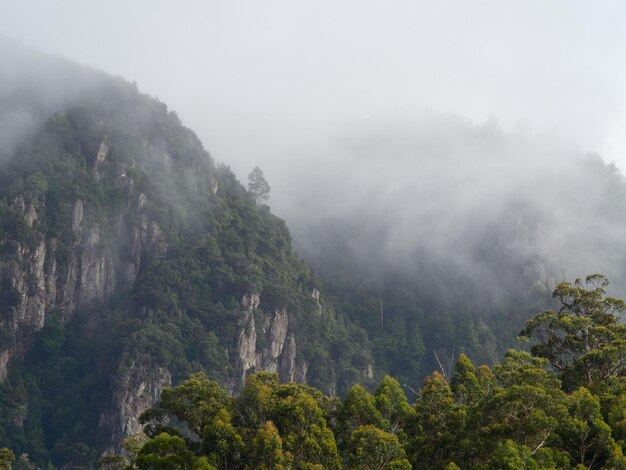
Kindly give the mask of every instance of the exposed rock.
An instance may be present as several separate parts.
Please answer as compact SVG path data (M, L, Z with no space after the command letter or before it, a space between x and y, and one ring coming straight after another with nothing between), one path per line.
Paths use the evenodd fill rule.
M98 226L94 224L88 232L82 244L82 255L80 259L80 288L78 291L78 299L79 303L85 303L88 301L97 300L101 302L105 302L113 291L115 284L115 273L113 264L111 258L105 254L103 249L100 245L100 231Z
M128 197L133 194L134 186L134 180L130 177L127 176L125 171L123 168L116 180L116 184L119 189L121 189L124 194Z
M136 207L135 209L138 213L143 209L146 199L146 198L145 194L141 193L139 193L137 197Z
M83 203L81 199L77 199L74 203L72 210L72 230L75 234L79 234L80 225L82 221L83 217Z
M37 214L34 205L31 203L29 203L26 209L24 214L24 218L25 222L29 228L32 227L34 222L37 218Z
M36 331L42 327L45 319L46 305L44 267L47 252L44 240L36 244L34 248L18 245L14 259L8 262L5 268L5 285L11 293L11 296L14 300L14 305L9 309L7 321L10 328L14 333L24 329Z
M110 438L110 443L105 453L121 454L120 442L127 437L143 430L138 418L143 412L155 404L160 397L163 388L171 385L171 374L169 370L149 363L145 363L140 360L135 360L127 367L119 371L113 385L112 406L101 415L98 427Z
M252 311L258 308L260 304L260 294L244 294L241 301L242 308L246 311Z
M123 223L119 231L121 237L128 240L127 242L129 249L124 261L125 268L121 271L125 284L130 285L134 282L141 266L143 256L159 257L165 254L167 250L167 245L162 235L160 228L156 222L149 220L145 215L140 218L139 224L129 226Z
M99 170L100 165L106 160L109 150L109 146L107 142L108 140L106 137L101 143L93 167L93 174L97 181L99 181L101 177Z
M57 268L56 253L58 242L55 238L51 238L48 243L48 247L44 267L44 282L45 300L46 310L50 310L56 303L57 295Z
M314 288L311 293L311 297L317 301L321 300L320 299L320 292L318 289Z
M117 231L117 240L103 242L102 232L98 224L87 222L84 216L87 210L81 199L75 199L71 209L71 230L75 237L75 241L64 241L61 267L57 258L60 241L52 237L27 244L12 242L12 250L1 263L2 287L0 294L9 306L3 314L2 323L15 339L14 343L2 352L6 364L12 355L24 353L34 333L42 328L48 315L56 311L64 322L72 317L77 307L94 301L106 303L115 289L132 285L140 268L143 256L162 256L168 249L158 224L144 216L132 225L122 222L123 215L110 225L126 227ZM17 213L33 222L37 217L35 208L18 195L12 202L12 207ZM105 159L108 146L104 145L101 157ZM0 369L0 383L7 374Z
M279 358L279 373L281 381L288 382L294 382L295 378L296 364L295 360L296 356L296 344L294 336L290 335L285 343L281 354Z
M256 342L257 344L256 328L252 309L247 309L245 313L243 326L239 334L237 347L238 355L238 368L241 372L241 384L243 384L248 371L257 367L257 363Z
M25 212L25 201L22 195L18 195L13 199L11 207L19 214L23 216Z
M287 334L289 320L286 309L276 310L276 311L270 325L269 330L267 333L268 338L268 342L263 362L266 363L275 362L282 352Z
M10 358L8 350L4 350L0 352L0 382L3 382L7 376L8 368L7 369L9 358Z
M296 367L294 381L297 382L302 383L306 383L308 369L309 365L307 361L303 360L302 361L298 363Z
M261 370L277 372L283 380L290 381L295 380L305 382L308 365L299 365L299 373L296 364L296 345L294 335L288 335L289 327L289 319L288 312L284 309L277 309L271 317L262 311L262 327L256 325L255 314L260 304L260 298L258 294L245 294L242 298L241 304L244 310L236 347L237 354L235 367L240 373L240 383L234 385L230 388L234 390L244 384L247 374Z

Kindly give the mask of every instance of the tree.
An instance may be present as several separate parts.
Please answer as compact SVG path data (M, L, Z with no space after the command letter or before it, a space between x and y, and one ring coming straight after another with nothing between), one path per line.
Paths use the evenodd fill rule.
M348 438L354 430L361 426L372 425L379 427L384 427L383 419L379 411L376 407L376 402L374 397L361 385L357 384L352 387L344 400L341 408L339 412L340 434Z
M488 439L488 444L492 446L510 439L516 446L523 446L529 449L530 455L534 455L540 449L551 439L558 425L567 416L566 395L559 387L560 383L554 375L545 370L547 363L546 359L532 357L528 352L510 350L506 353L504 362L494 368L496 385L484 404L482 415L482 432Z
M531 456L530 450L526 447L515 443L511 440L508 440L497 447L492 456L492 460L490 468L494 470L536 470L539 468L536 461Z
M275 426L271 421L267 421L258 431L252 442L250 460L247 469L271 470L281 470L285 468L285 464L289 462L283 451L283 441Z
M218 412L213 421L204 428L203 447L204 453L211 456L213 463L220 468L226 470L237 468L245 449L245 445L238 431L232 423L232 418L226 409L223 409Z
M276 413L276 423L284 440L285 450L293 454L295 464L320 464L326 469L337 469L342 468L333 432L328 428L323 411L314 396L304 387L296 386L295 394L278 399ZM289 384L283 388L289 390Z
M618 445L613 438L610 426L604 420L600 411L599 399L582 386L568 397L569 405L569 412L567 418L561 422L558 432L561 439L561 447L567 450L573 461L591 469L598 468L625 468L626 462L623 456L617 455Z
M140 470L191 470L194 459L194 454L188 449L184 440L178 436L173 436L166 433L162 433L157 436L146 443L139 452L137 456L137 465Z
M529 338L535 342L531 350L534 355L548 359L553 369L560 375L565 390L573 390L582 385L589 389L608 379L624 375L626 371L626 326L620 323L618 316L626 310L626 304L621 300L606 296L606 288L609 283L605 276L598 274L587 276L584 283L590 288L585 288L582 281L578 279L572 284L568 282L561 282L554 290L553 297L559 300L561 307L558 312L552 310L544 312L527 321L519 337L524 340Z
M396 435L384 431L371 425L366 425L358 428L354 431L348 444L348 454L347 458L348 468L363 470L381 470L385 469L406 470L411 470L411 465L407 459L403 448Z
M408 404L406 396L399 383L392 377L385 375L380 384L374 393L375 405L383 421L383 428L394 434L400 433L404 427L408 418L414 414L413 408ZM406 436L399 436L403 438Z
M465 407L458 405L454 400L451 389L443 376L438 372L434 372L429 376L425 378L418 398L414 405L415 417L407 433L411 438L409 445L409 452L414 463L418 462L425 468L440 468L454 460L459 451L459 436L463 436L466 417Z
M269 198L270 190L270 186L267 181L264 177L262 170L257 166L251 172L248 177L249 182L248 185L248 190L250 194L254 199L257 204L259 204L263 201L267 201Z
M0 449L0 470L11 470L12 464L15 460L15 456L11 450L5 447Z
M452 377L450 385L455 399L458 403L465 404L469 406L474 405L482 399L483 393L480 383L476 375L475 367L465 354L461 353L455 366L455 372Z
M205 426L212 422L219 411L223 409L228 409L231 404L232 400L218 383L210 380L203 373L194 374L183 383L175 387L167 387L163 390L159 404L155 409L151 409L142 415L141 420L143 424L148 423L151 419L162 420L164 415L173 416L187 424L190 430L194 432L198 437L202 437Z

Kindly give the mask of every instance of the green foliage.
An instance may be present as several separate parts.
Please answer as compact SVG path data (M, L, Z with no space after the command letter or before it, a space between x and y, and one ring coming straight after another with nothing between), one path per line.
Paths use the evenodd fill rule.
M402 431L406 426L408 421L414 419L413 415L414 411L409 405L405 394L396 380L389 376L385 375L374 393L375 404L382 420L382 428L394 434L398 434L403 441L406 437Z
M262 170L257 166L252 171L249 175L248 191L254 200L257 204L262 201L266 201L269 199L270 187L268 183L264 177Z
M571 390L581 385L591 388L613 377L624 375L626 371L626 326L620 323L618 316L626 310L626 304L621 300L606 296L607 279L603 275L595 274L587 277L584 283L590 287L586 289L579 278L572 284L565 282L558 285L553 296L559 300L561 307L559 311L546 311L529 320L521 334L523 338L527 337L533 339L535 343L532 348L533 354L547 358L554 369L561 377L567 390Z
M253 439L250 451L250 460L246 468L264 470L281 470L290 464L290 460L284 456L282 440L276 428L271 421L267 421L258 431Z
M231 399L217 382L208 380L205 375L200 373L193 376L183 383L173 388L165 388L162 393L159 408L166 414L172 416L188 424L189 430L201 437L206 426L215 420L218 413L230 406Z
M99 91L54 114L4 164L0 173L0 349L13 352L9 372L0 387L0 440L2 465L19 455L15 468L73 468L92 465L108 443L102 425L117 383L141 369L170 371L175 386L164 390L158 406L143 415L146 434L125 440L126 460L111 456L101 461L102 467L173 468L388 468L512 468L625 467L622 449L626 440L626 329L617 316L625 310L624 302L606 296L607 279L599 275L559 285L553 294L562 307L530 319L522 333L533 341L532 354L511 350L497 367L475 367L469 358L491 364L497 361L532 307L545 304L541 295L525 289L505 294L498 305L485 306L474 291L435 269L432 282L398 276L380 276L341 256L322 267L326 288L293 252L288 228L263 205L271 190L260 169L253 169L247 192L227 167L216 165L197 139L167 107L120 80L106 80ZM260 294L261 304L252 314L259 350L266 345L265 320L285 308L300 365L308 364L307 385L280 383L276 374L251 375L235 399L221 387L228 383L230 392L247 371L238 370L235 346L244 326L243 295ZM88 281L80 276L85 253L114 264L116 289L102 301L86 301L73 290ZM36 295L54 270L57 280L56 311L47 311L44 327L15 322L25 296ZM454 351L461 351L450 383L438 372L427 377L412 407L399 384L414 385L434 368L434 350L446 369L453 369ZM44 278L23 264L26 254L45 249ZM17 266L26 273L22 282L11 276ZM74 218L79 207L85 208L79 228Z
M15 456L11 450L5 447L0 449L0 470L12 470L12 465L15 460Z
M312 299L312 291L320 285L308 267L294 254L287 225L259 202L267 199L269 187L260 173L250 195L226 166L216 166L197 138L165 105L139 93L130 83L105 79L97 92L48 117L44 125L8 159L0 172L0 311L0 351L12 350L9 375L0 388L0 445L10 446L17 454L28 453L36 466L73 466L94 463L108 443L103 415L110 411L113 390L126 375L143 370L168 370L175 385L194 372L203 372L220 383L238 387L242 376L233 350L243 326L242 295L260 294L261 304L254 313L257 332L278 308L289 314L289 335L297 343L297 361L309 363L307 381L325 391L343 393L366 374L372 362L367 336L326 300ZM187 429L217 448L215 458L237 458L223 453L219 444L231 430L222 413L231 413L230 405L215 406L193 402L168 402L166 392L162 412L177 413L195 429ZM43 329L16 321L17 309L25 307L24 293L41 296L41 284L55 279L56 294L47 291L46 305L57 299L56 311L47 311ZM91 282L82 275L86 265L100 259L113 265L108 280L116 279L114 292L107 291L102 301L88 301L77 291ZM44 276L25 264L26 256L45 248ZM16 266L25 271L25 289L12 276ZM153 436L166 425L154 418ZM267 338L259 333L257 347L262 348ZM204 429L213 426L213 444ZM196 405L203 409L194 419ZM311 454L319 451L303 444ZM40 297L28 305L40 305ZM328 434L322 427L319 436Z
M177 436L172 436L166 433L161 433L146 443L141 449L137 455L137 467L141 470L191 470L194 459L194 453L188 450L184 440Z
M406 458L404 450L396 435L384 431L371 425L358 427L352 434L347 446L348 450L348 456L346 460L348 468L368 470L386 469L411 470L411 465Z

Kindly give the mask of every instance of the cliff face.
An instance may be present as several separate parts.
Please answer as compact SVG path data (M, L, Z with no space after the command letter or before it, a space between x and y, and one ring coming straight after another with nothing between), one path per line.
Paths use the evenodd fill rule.
M331 393L361 376L363 361L372 363L366 346L349 340L351 333L330 306L321 304L317 282L305 265L292 254L289 234L283 222L254 201L226 167L216 167L196 137L164 105L141 94L126 82L104 82L109 84L88 99L66 105L44 121L37 132L21 144L0 170L0 395L11 399L0 400L0 444L13 448L16 453L27 452L39 465L81 465L94 460L104 449L117 450L122 439L141 430L137 417L157 400L164 386L180 382L193 372L204 371L236 393L252 371L266 370L278 373L282 380L309 382Z
M261 370L279 373L280 377L287 381L294 381L296 377L295 373L296 363L296 348L293 336L288 337L289 316L286 309L276 309L273 314L266 314L259 312L260 296L256 294L249 295L245 294L242 299L243 314L236 347L237 357L236 368L240 374L239 381L230 388L234 390L241 386L248 374ZM306 373L298 378L301 382L306 382Z
M120 366L113 380L111 400L111 405L104 410L100 417L97 430L104 436L104 442L109 442L104 452L110 454L121 453L120 443L127 437L142 431L142 427L138 419L141 414L157 402L163 388L172 384L170 371L152 363L148 360L136 359L131 359L130 364L124 364Z
M45 200L26 202L23 195L14 196L8 208L16 219L33 232L30 240L3 240L8 247L0 264L2 275L2 294L6 308L2 317L2 325L15 340L0 350L0 357L6 358L0 364L0 382L6 378L8 361L15 354L24 353L32 341L33 334L40 330L50 315L57 315L65 322L69 321L76 310L94 303L106 304L114 292L131 288L144 258L164 255L167 246L161 235L158 225L142 212L145 195L133 193L133 181L124 174L124 167L120 167L113 183L126 197L126 207L119 213L99 221L84 214L95 214L97 208L86 206L82 199L72 200L69 227L62 243L64 250L59 252L59 238L37 231L33 225L47 209ZM105 166L108 147L103 141L93 166L94 175Z

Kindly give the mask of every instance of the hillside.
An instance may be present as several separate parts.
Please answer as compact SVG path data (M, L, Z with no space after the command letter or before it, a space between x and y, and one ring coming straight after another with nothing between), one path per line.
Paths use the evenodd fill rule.
M83 72L95 78L88 88L69 90L64 100L20 101L20 96L46 79L44 74L29 82L13 80L13 93L5 93L4 121L17 114L28 116L29 130L5 136L7 152L0 170L0 312L0 446L8 446L18 455L26 452L37 465L72 466L94 461L105 448L115 448L124 437L139 430L138 415L157 400L163 386L178 383L193 372L203 371L232 391L239 389L246 374L260 370L277 371L283 380L309 383L328 393L344 393L353 382L370 380L373 365L365 333L333 310L307 266L294 255L287 226L264 206L257 204L226 166L216 165L199 141L164 104L139 92L134 85L64 62L52 61L56 70L79 81ZM44 86L32 92L46 94Z
M551 293L562 277L604 271L614 281L609 295L626 293L622 243L626 218L626 188L621 173L595 156L564 157L563 147L508 134L488 124L477 126L444 118L392 136L346 137L343 164L329 164L336 154L320 152L314 166L290 177L300 191L275 197L280 208L288 199L295 211L282 211L294 232L294 243L286 224L239 182L228 166L216 163L197 138L164 103L140 92L135 84L56 58L40 55L0 41L0 146L0 443L44 468L72 468L94 463L103 452L119 451L123 439L141 430L139 415L157 403L165 386L181 384L191 373L202 372L232 395L244 390L246 377L261 371L275 372L281 381L304 383L331 397L344 397L356 382L372 389L388 372L410 395L435 368L451 376L460 352L478 364L497 364L530 316L555 305Z
M583 152L552 135L502 129L494 119L478 124L458 116L429 112L409 118L397 116L354 122L331 138L295 151L299 166L274 176L284 195L273 206L287 220L297 249L323 282L325 292L350 319L365 328L374 347L375 364L408 385L442 365L451 370L459 352L464 352L480 364L496 364L508 347L515 347L515 337L528 317L552 306L551 291L559 282L596 272L605 273L612 281L610 294L626 297L624 238L626 234L626 184L620 171L594 154Z

